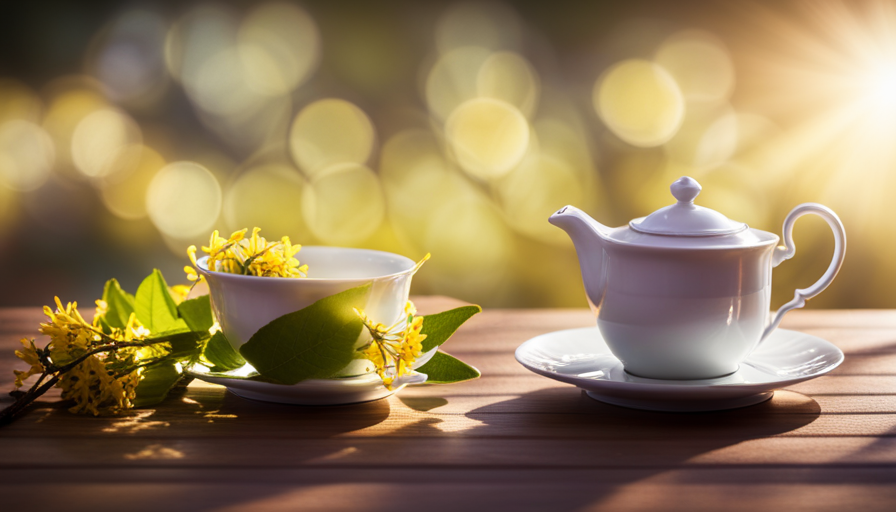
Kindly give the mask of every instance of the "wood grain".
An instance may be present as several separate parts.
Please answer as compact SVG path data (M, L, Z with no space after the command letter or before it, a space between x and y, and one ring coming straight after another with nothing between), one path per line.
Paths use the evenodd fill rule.
M593 401L578 389L529 373L514 360L513 352L524 340L551 331L594 325L590 312L583 309L553 310L487 310L467 323L444 348L481 369L484 378L458 385L413 387L379 402L335 407L296 407L243 400L217 386L194 381L185 392L152 409L138 410L124 417L100 418L69 415L51 392L24 417L0 431L0 493L4 509L102 509L155 510L393 510L424 503L427 510L755 510L759 507L793 510L890 510L896 502L896 311L797 311L788 315L783 326L829 339L848 354L844 364L829 375L778 391L772 400L749 408L714 413L674 414L630 410ZM0 388L12 389L12 369L24 367L12 353L21 337L35 337L43 314L36 308L0 309ZM464 304L448 297L416 297L420 312L435 312Z

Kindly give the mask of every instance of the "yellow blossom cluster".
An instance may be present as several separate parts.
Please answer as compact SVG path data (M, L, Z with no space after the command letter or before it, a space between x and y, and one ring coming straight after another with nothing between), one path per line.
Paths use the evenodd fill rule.
M293 245L288 236L282 237L280 241L269 242L263 237L259 236L260 228L254 227L251 237L245 239L246 229L235 232L227 239L220 237L217 230L213 232L210 238L209 246L203 246L202 251L208 254L207 268L214 271L255 276L298 278L307 277L308 265L301 265L295 255L301 250L301 245ZM195 269L198 265L196 257L196 246L189 246L187 253L193 265L184 267L188 280L195 281L201 278Z
M156 346L136 347L126 346L103 352L91 353L95 350L122 342L131 342L144 339L151 334L136 318L132 312L125 329L107 328L107 333L100 327L100 323L108 308L104 301L97 301L97 312L92 323L88 323L77 310L77 303L67 303L64 307L57 296L55 311L45 306L44 312L50 321L41 324L39 331L48 336L50 341L45 349L37 349L33 340L21 339L23 348L15 352L17 356L31 366L27 371L15 371L17 389L21 387L29 376L57 372L68 365L78 363L61 374L56 386L62 388L62 399L73 400L75 404L69 411L78 413L105 414L118 413L131 407L142 370L138 362L160 355L164 348Z
M381 323L372 321L362 310L354 309L371 336L371 342L361 349L363 356L372 362L377 373L381 378L385 386L391 390L396 379L413 371L413 364L422 352L422 342L427 336L421 333L424 317L416 316L416 310L412 302L408 301L405 307L404 314L400 320L388 327Z
M23 386L25 380L33 375L39 375L43 373L45 369L40 359L37 347L34 345L34 341L26 338L19 340L24 347L20 350L16 350L14 355L31 366L27 371L13 370L15 377L15 386L17 389Z

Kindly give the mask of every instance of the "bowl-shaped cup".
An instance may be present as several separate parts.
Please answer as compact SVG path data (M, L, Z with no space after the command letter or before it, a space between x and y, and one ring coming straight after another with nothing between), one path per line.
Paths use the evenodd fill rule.
M198 260L198 271L208 282L213 310L224 334L237 351L252 335L269 322L279 317L306 307L321 299L370 282L371 290L364 310L371 319L389 325L399 320L404 313L404 307L408 299L415 263L406 257L386 252L362 249L316 246L304 246L297 255L298 259L309 267L307 278L286 278L250 276L211 271L207 267L207 256ZM363 360L355 360L339 376L364 374L370 365ZM369 339L367 331L363 329L358 341L359 346Z

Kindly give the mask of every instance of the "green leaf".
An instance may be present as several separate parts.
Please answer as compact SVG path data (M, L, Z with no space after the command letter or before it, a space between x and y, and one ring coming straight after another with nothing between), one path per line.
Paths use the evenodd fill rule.
M106 282L102 296L102 300L106 302L108 309L104 317L105 321L109 326L121 329L126 328L131 313L135 311L135 300L134 296L122 290L117 280L113 278Z
M184 301L177 306L177 311L179 315L185 322L191 331L202 331L207 332L215 322L211 310L210 299L208 295L204 295L196 298Z
M324 298L301 310L281 316L259 329L240 349L241 354L262 376L284 384L293 384L308 379L322 379L331 377L348 365L353 360L354 346L364 325L351 308L364 308L371 286L367 284Z
M141 380L136 389L136 396L133 403L135 407L144 407L158 404L166 398L169 392L177 383L181 379L181 374L175 365L175 361L167 361L144 368Z
M428 377L426 383L439 384L445 384L464 381L478 378L482 375L476 368L471 366L444 352L438 351L434 355L427 363L416 369L417 372L426 374Z
M246 364L246 360L233 348L222 332L216 332L208 342L203 354L207 360L214 365L213 372L227 371L239 368Z
M112 334L112 328L105 317L106 316L102 316L96 321L102 332L108 335Z
M426 335L426 339L422 340L423 353L427 352L436 347L441 345L450 338L457 329L465 322L474 315L482 311L481 307L477 305L470 305L431 315L425 315L423 323L421 333Z
M158 333L183 329L187 327L184 321L178 318L177 308L162 274L157 268L140 285L135 296L134 307L138 320L153 333Z

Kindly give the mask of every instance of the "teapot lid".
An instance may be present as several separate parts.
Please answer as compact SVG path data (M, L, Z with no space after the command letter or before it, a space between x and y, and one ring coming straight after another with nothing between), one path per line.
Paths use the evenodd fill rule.
M689 236L693 237L714 236L733 234L747 229L747 224L733 221L715 210L695 205L694 200L702 189L699 183L692 178L685 176L674 182L670 187L672 195L677 199L677 203L660 209L645 217L634 219L629 224L632 229L636 231L649 234L673 236Z

